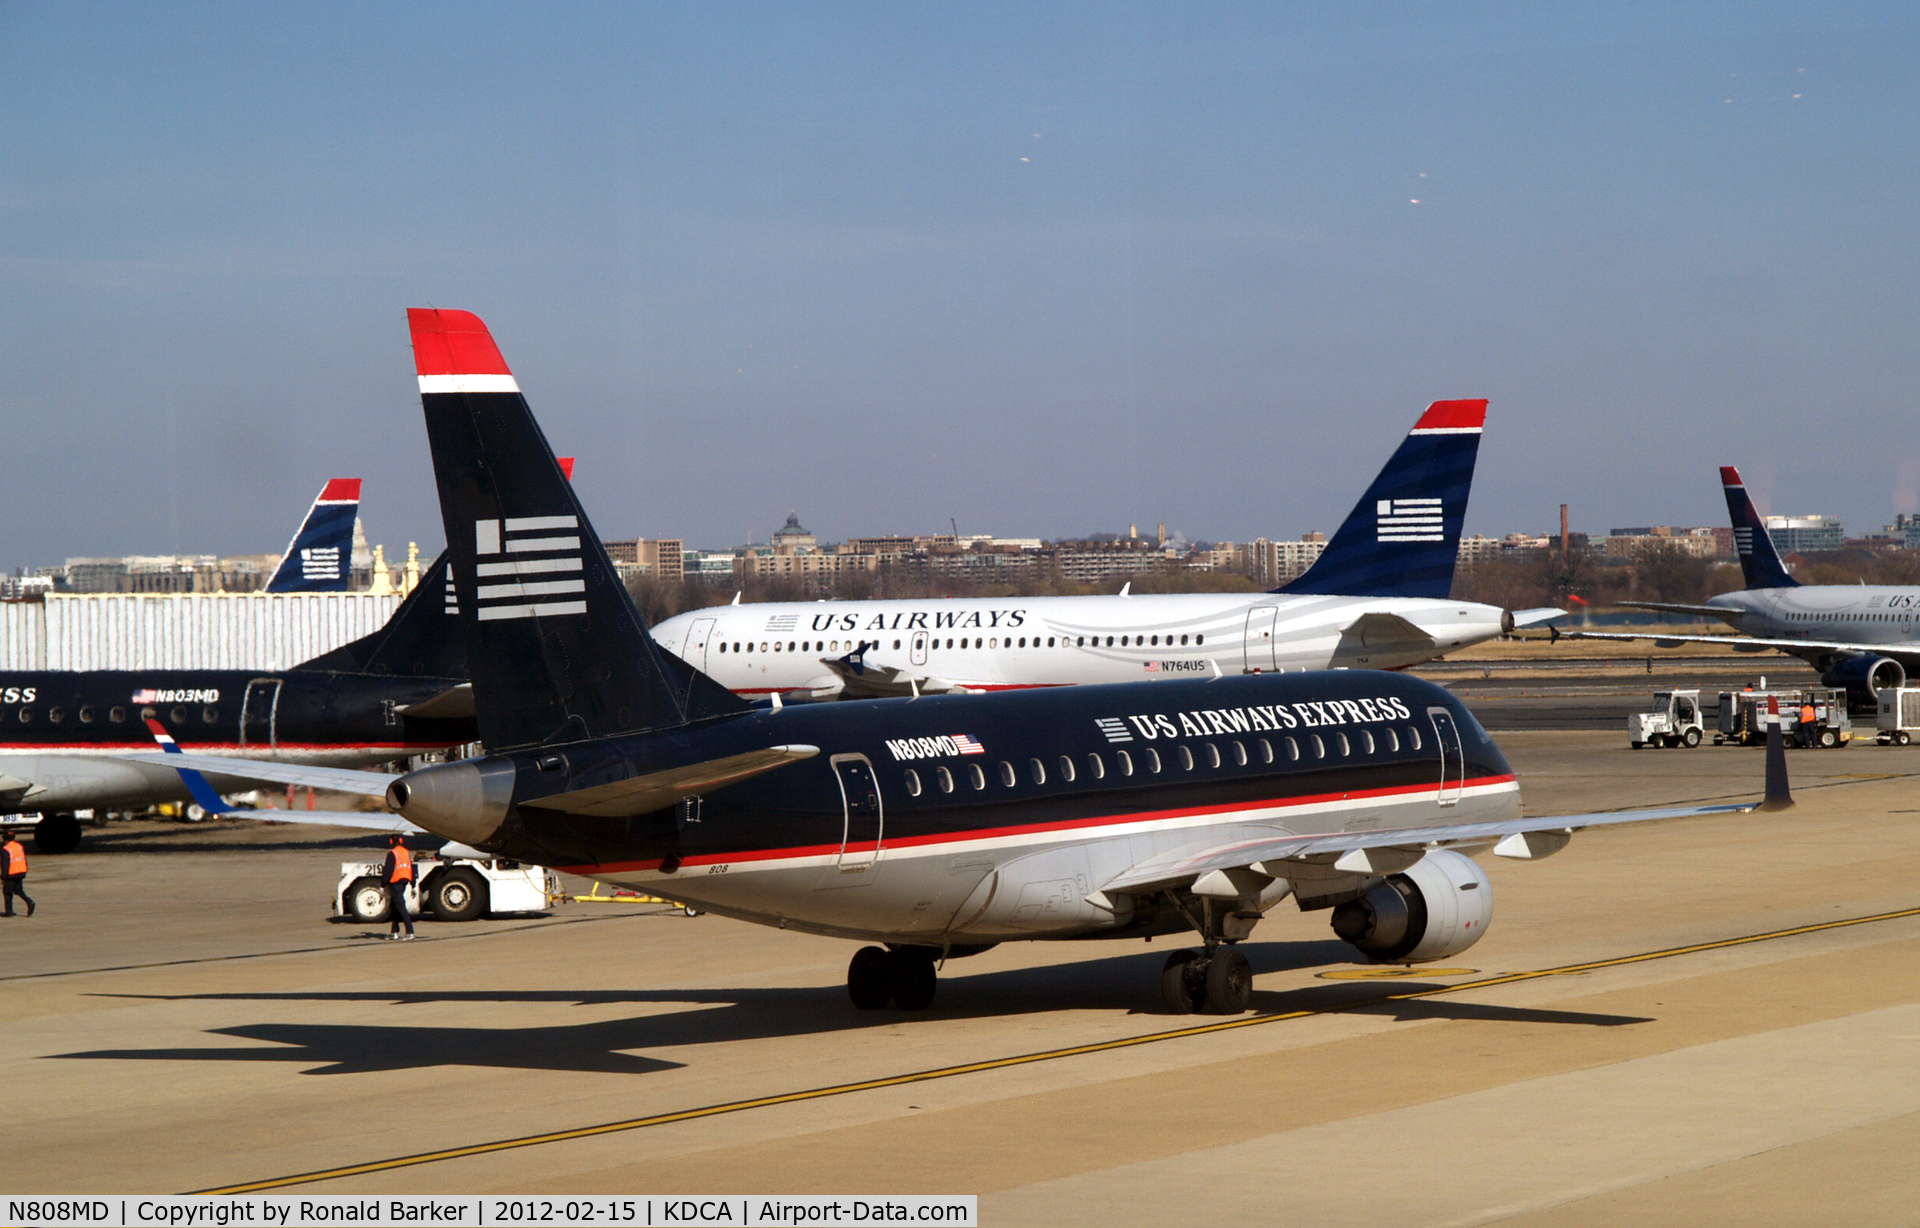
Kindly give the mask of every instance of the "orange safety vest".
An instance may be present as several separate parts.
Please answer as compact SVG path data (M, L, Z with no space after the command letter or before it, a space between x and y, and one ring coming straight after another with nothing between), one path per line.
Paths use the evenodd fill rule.
M0 873L8 877L24 875L28 872L28 862L22 845L16 840L10 840L0 847L0 852L4 852L5 860L5 869Z
M1810 705L1806 705L1801 709L1800 716L1800 722L1803 724L1813 724L1816 720L1816 715L1815 708Z
M412 882L414 873L413 862L409 851L403 846L396 846L390 850L393 866L389 881L396 883Z

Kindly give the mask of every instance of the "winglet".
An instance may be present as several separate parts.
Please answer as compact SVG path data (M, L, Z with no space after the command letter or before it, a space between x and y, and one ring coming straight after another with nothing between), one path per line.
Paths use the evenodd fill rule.
M1766 811L1786 809L1795 805L1790 791L1786 763L1784 737L1777 696L1769 695L1768 700L1769 728L1767 738L1765 774L1765 797L1758 809Z
M233 808L221 798L199 771L185 768L175 768L193 800L209 814L219 815L229 813ZM146 723L156 742L167 755L178 755L182 753L176 742L157 719L148 718Z

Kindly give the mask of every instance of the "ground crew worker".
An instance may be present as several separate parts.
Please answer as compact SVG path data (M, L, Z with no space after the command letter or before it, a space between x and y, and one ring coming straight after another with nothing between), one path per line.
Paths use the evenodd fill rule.
M1815 707L1810 703L1805 703L1800 710L1800 729L1803 746L1812 749L1816 744L1816 727L1817 719Z
M401 834L395 833L389 837L390 848L383 869L383 877L387 890L391 925L388 939L393 940L411 940L415 937L412 915L407 902L407 892L414 879L414 866L409 850L405 847ZM400 931L403 924L406 932L403 937Z
M4 843L0 845L0 890L4 895L4 916L14 917L14 899L17 895L26 904L27 916L31 917L35 910L35 902L24 892L24 883L28 868L26 854L16 835L10 828L4 832Z

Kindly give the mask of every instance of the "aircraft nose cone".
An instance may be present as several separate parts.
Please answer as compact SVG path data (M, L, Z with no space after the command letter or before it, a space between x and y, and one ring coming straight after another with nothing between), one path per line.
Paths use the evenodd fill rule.
M513 764L501 761L469 760L424 768L401 776L388 787L386 798L390 808L423 829L469 845L480 846L497 831L510 806L514 777Z

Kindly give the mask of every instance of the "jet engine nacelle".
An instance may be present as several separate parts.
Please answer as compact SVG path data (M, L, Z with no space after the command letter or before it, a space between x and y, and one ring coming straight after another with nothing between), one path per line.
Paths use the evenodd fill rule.
M1833 665L1821 678L1825 686L1847 688L1850 711L1877 711L1877 690L1904 686L1906 679L1904 667L1895 659L1862 655L1846 658Z
M1389 876L1334 910L1331 923L1336 933L1376 963L1420 963L1448 957L1470 948L1485 932L1493 911L1492 890L1484 872L1472 859L1450 850L1432 851L1405 872Z

